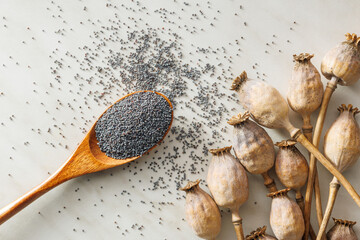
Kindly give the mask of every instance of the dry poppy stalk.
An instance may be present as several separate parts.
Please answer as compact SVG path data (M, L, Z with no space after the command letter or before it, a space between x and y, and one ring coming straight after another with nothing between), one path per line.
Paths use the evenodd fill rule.
M303 215L301 210L299 206L292 200L288 198L287 193L291 189L284 189L273 193L269 193L268 196L272 198L271 210L270 215L270 224L275 235L279 240L301 240L305 230Z
M186 213L186 219L189 224L194 230L197 235L203 239L214 240L219 233L221 228L221 217L219 209L214 200L204 191L199 187L200 180L193 182L190 181L185 187L180 189L186 192L186 203L185 207Z
M350 240L358 240L358 239L352 227L357 223L353 221L352 221L337 219L333 218L335 225L328 231L327 235L327 239L330 240L345 240L343 239Z
M230 152L231 146L219 149L213 149L209 150L213 155L208 171L207 180L208 186L213 197L217 205L223 207L230 209L232 216L232 221L235 228L237 239L243 240L244 236L242 226L242 219L239 215L239 207L247 200L249 195L248 180L245 169L243 167Z
M248 235L246 236L246 240L277 240L276 238L266 234L266 226L262 226L264 227L259 228L252 232Z
M341 172L352 166L358 159L360 155L360 129L358 124L355 119L355 115L360 112L357 108L353 108L351 104L347 105L343 104L337 109L341 112L339 116L331 126L327 132L324 139L324 153L332 162L335 167ZM318 235L318 239L322 239L324 233L330 217L340 185L335 176L330 184L328 203L325 212L323 221L322 221Z
M321 134L329 102L332 95L338 84L343 85L350 85L355 83L360 77L360 58L359 39L356 34L352 34L346 33L346 40L328 52L323 59L321 65L321 70L323 74L329 81L325 90L319 114L317 120L313 138L313 145L318 148ZM309 174L305 198L305 219L306 227L305 232L308 233L309 229L309 223L311 208L312 193L315 176L316 165L315 156L311 155L309 166ZM307 234L305 234L305 240L307 240Z
M247 111L243 114L239 114L232 117L228 122L230 125L234 126L233 133L233 148L236 156L247 171L253 174L261 174L264 179L264 183L270 192L278 191L277 190L274 180L268 175L268 171L273 167L275 158L275 151L272 140L265 130L254 122L249 119L250 115Z
M306 53L302 53L298 55L293 55L295 62L288 90L287 99L290 107L302 116L303 122L302 131L309 141L312 141L312 130L313 128L310 121L311 114L320 107L324 91L319 72L311 62L311 58L315 55ZM319 182L317 176L317 171L315 170L316 179L315 180L315 191L317 215L319 224L321 224L322 218L322 211L320 191Z
M247 78L246 72L244 72L234 80L231 89L237 91L241 103L246 110L250 112L252 118L258 123L266 127L273 128L285 128L290 133L291 137L298 141L300 143L310 152L335 176L336 176L358 205L360 207L360 197L352 186L336 168L332 164L328 159L321 154L317 148L313 146L301 132L300 130L296 128L290 123L288 115L288 107L285 100L276 89L263 81L250 79Z

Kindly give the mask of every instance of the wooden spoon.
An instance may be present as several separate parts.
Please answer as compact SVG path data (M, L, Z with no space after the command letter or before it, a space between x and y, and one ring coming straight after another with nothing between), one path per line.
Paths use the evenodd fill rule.
M24 195L0 210L0 225L6 221L35 200L53 188L70 179L86 174L96 172L114 167L119 166L137 159L142 156L137 156L124 159L114 159L107 156L99 148L95 133L95 129L96 121L83 140L67 161L53 174L48 179ZM162 139L145 153L146 154L158 145L164 138L169 131L173 120L173 112L171 121L167 130ZM172 109L174 109L169 99L161 93L155 92L155 93L163 97L169 104ZM131 95L139 92L154 92L152 91L137 91L129 94L119 99L118 102ZM112 104L108 109L113 106ZM100 119L102 115L98 118Z

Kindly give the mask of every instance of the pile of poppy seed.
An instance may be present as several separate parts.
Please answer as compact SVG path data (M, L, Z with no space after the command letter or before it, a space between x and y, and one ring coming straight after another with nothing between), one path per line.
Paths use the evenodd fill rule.
M96 85L93 89L87 93L85 104L89 104L89 98L99 105L108 106L125 94L141 90L150 90L160 92L169 98L174 106L174 123L168 136L169 140L165 140L167 145L175 145L170 148L164 146L164 151L154 149L155 155L153 161L147 162L149 170L157 174L151 182L153 185L152 190L163 189L177 189L188 180L191 174L198 174L205 171L208 160L208 150L214 143L227 141L222 137L221 131L226 131L225 127L219 131L217 127L225 117L229 117L230 111L225 105L227 101L237 101L235 97L226 95L221 89L228 89L226 82L225 69L216 74L216 66L200 61L195 63L191 60L184 60L183 39L178 34L160 29L150 28L139 30L127 30L126 35L120 36L119 30L124 23L118 22L102 27L105 30L94 31L92 36L94 46L87 45L79 48L84 52L83 59L77 60L82 71L75 74L74 79L78 81L80 88L85 84ZM197 55L204 57L213 54L217 58L217 54L227 54L224 47L212 50L193 46ZM109 146L101 145L110 156L121 157L116 154L111 154ZM118 44L118 48L109 47L109 42ZM191 112L191 115L183 115L185 109ZM209 80L215 77L219 80L214 83ZM179 162L180 158L189 160ZM84 134L88 128L82 128ZM62 64L60 60L54 64ZM113 98L114 92L118 97ZM189 94L193 95L189 101ZM164 175L169 178L165 181ZM159 172L159 168L164 170ZM175 186L170 185L175 182Z
M171 107L165 98L154 92L139 92L128 96L116 103L103 114L96 124L95 128L96 136L101 151L105 152L107 156L117 159L124 159L143 155L146 152L160 142L171 124L172 116L172 111Z

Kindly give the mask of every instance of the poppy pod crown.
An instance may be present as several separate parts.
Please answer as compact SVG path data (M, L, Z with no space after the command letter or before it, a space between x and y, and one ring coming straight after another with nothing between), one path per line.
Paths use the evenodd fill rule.
M341 113L347 111L353 114L354 117L357 113L359 113L360 112L358 108L356 106L354 109L352 104L348 104L347 106L344 104L342 104L339 108L338 106L338 111Z
M294 147L297 142L293 140L289 139L290 140L284 140L280 142L275 143L276 146L280 148L289 148Z
M301 63L305 63L310 61L310 59L314 57L314 54L304 53L302 53L298 55L294 54L293 57L296 62Z
M244 122L249 119L250 115L250 114L247 110L244 114L238 113L240 114L231 117L227 123L233 126L235 126Z
M355 225L356 223L356 221L352 221L339 219L333 218L333 219L336 225L337 224L343 225L351 227Z
M232 148L232 146L227 147L215 149L210 149L209 152L216 156L217 155L219 155L230 152L230 151Z
M360 39L360 37L357 37L357 34L353 33L354 34L346 33L345 35L346 39L346 42L350 43L348 44L352 44L356 47L360 46L359 45Z
M268 227L264 226L259 228L258 228L254 231L250 233L250 234L246 236L246 240L255 240L265 235L266 229Z
M188 192L194 190L199 184L200 183L200 179L196 179L198 180L191 182L193 181L189 181L185 187L179 189L186 192Z
M241 86L248 78L247 79L247 74L244 70L232 83L232 85L230 89L233 90L238 91L241 87Z
M267 194L267 197L269 197L273 199L281 196L287 196L287 194L291 189L289 188L285 188L287 189L284 189L274 192Z

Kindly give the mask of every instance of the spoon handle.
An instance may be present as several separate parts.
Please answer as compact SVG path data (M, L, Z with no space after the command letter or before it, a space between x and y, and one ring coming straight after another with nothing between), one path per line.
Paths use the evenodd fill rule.
M85 174L102 170L110 167L97 161L90 157L86 154L88 152L84 146L80 146L68 160L54 173L47 179L39 185L21 197L1 209L0 210L0 225L16 214L38 198L53 188L68 180Z
M46 180L39 185L16 200L1 209L0 210L0 225L16 214L27 206L35 200L53 188L71 178L65 178L67 177L63 174L63 168L60 168L57 172L52 175Z

